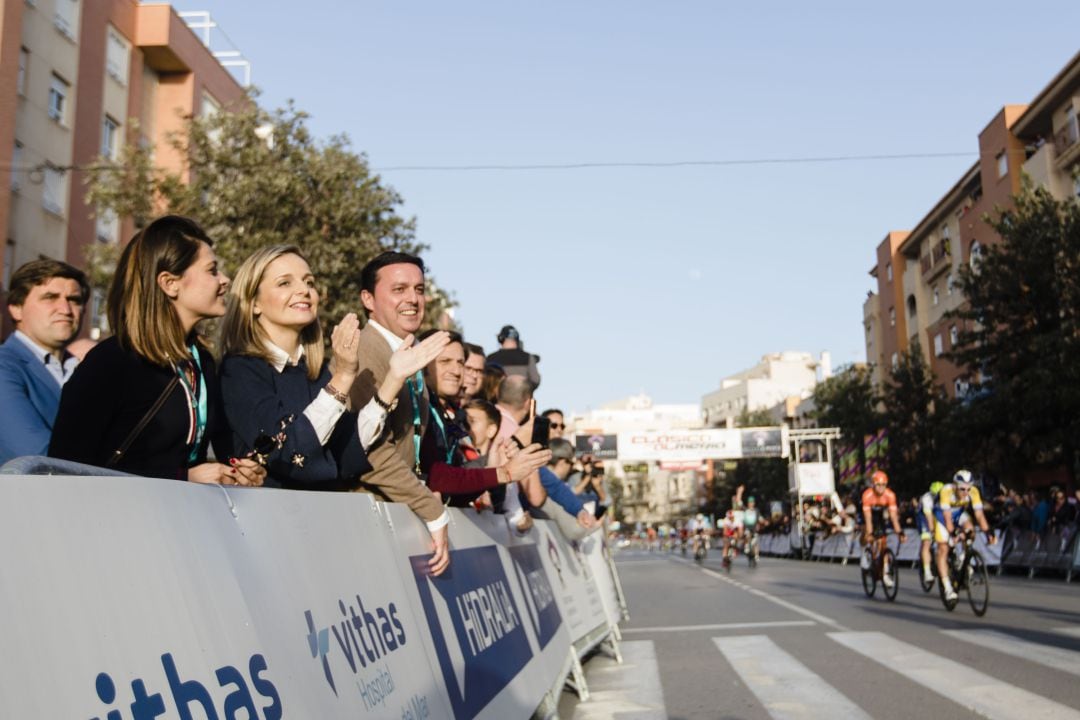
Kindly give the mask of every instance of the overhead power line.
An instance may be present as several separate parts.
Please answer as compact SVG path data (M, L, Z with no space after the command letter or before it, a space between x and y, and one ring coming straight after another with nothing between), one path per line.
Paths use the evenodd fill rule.
M882 161L963 157L971 157L978 154L970 152L945 152L941 153L917 153L771 158L665 161L625 161L518 164L452 165L412 165L386 166L373 168L376 172L429 171L509 171L566 170L620 168L663 168L800 164L870 161Z

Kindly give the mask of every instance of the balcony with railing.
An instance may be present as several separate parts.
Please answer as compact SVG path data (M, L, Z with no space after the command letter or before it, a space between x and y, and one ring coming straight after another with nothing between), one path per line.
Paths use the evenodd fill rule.
M1080 156L1080 125L1076 116L1071 116L1066 124L1054 134L1054 142L1058 166L1062 166L1070 164Z
M924 281L928 282L932 279L951 266L951 258L950 239L944 238L932 246L929 253L921 256L920 261L921 274Z

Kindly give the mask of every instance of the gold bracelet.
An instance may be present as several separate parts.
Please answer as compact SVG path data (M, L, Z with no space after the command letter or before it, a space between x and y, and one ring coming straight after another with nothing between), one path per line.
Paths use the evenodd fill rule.
M328 384L324 386L323 390L337 401L343 405L347 405L348 397L345 393L341 392L328 383Z

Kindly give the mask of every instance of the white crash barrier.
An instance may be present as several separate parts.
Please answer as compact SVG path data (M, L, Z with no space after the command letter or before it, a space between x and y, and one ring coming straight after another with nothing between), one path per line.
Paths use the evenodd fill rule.
M426 572L431 543L420 521L406 508L378 502L368 495L218 487L144 478L0 475L0 637L4 638L0 677L0 718L204 717L209 718L527 718L550 707L583 652L615 634L620 616L615 579L599 536L573 546L545 521L523 536L509 529L501 517L451 510L451 569L435 579Z

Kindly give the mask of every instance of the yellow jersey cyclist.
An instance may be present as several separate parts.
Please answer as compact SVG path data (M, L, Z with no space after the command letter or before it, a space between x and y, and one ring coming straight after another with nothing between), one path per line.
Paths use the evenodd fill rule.
M919 498L919 508L916 516L917 528L920 534L920 555L923 578L928 587L933 581L931 544L933 540L933 533L936 523L934 514L940 492L945 484L939 480L930 484L929 490Z
M934 538L937 543L936 561L946 600L955 600L957 596L949 578L948 562L949 542L957 526L966 530L972 529L972 513L977 521L980 529L986 534L989 544L994 544L997 540L990 531L983 509L982 499L978 488L973 487L972 473L964 468L954 474L952 482L943 486L940 491L934 513L935 521Z

